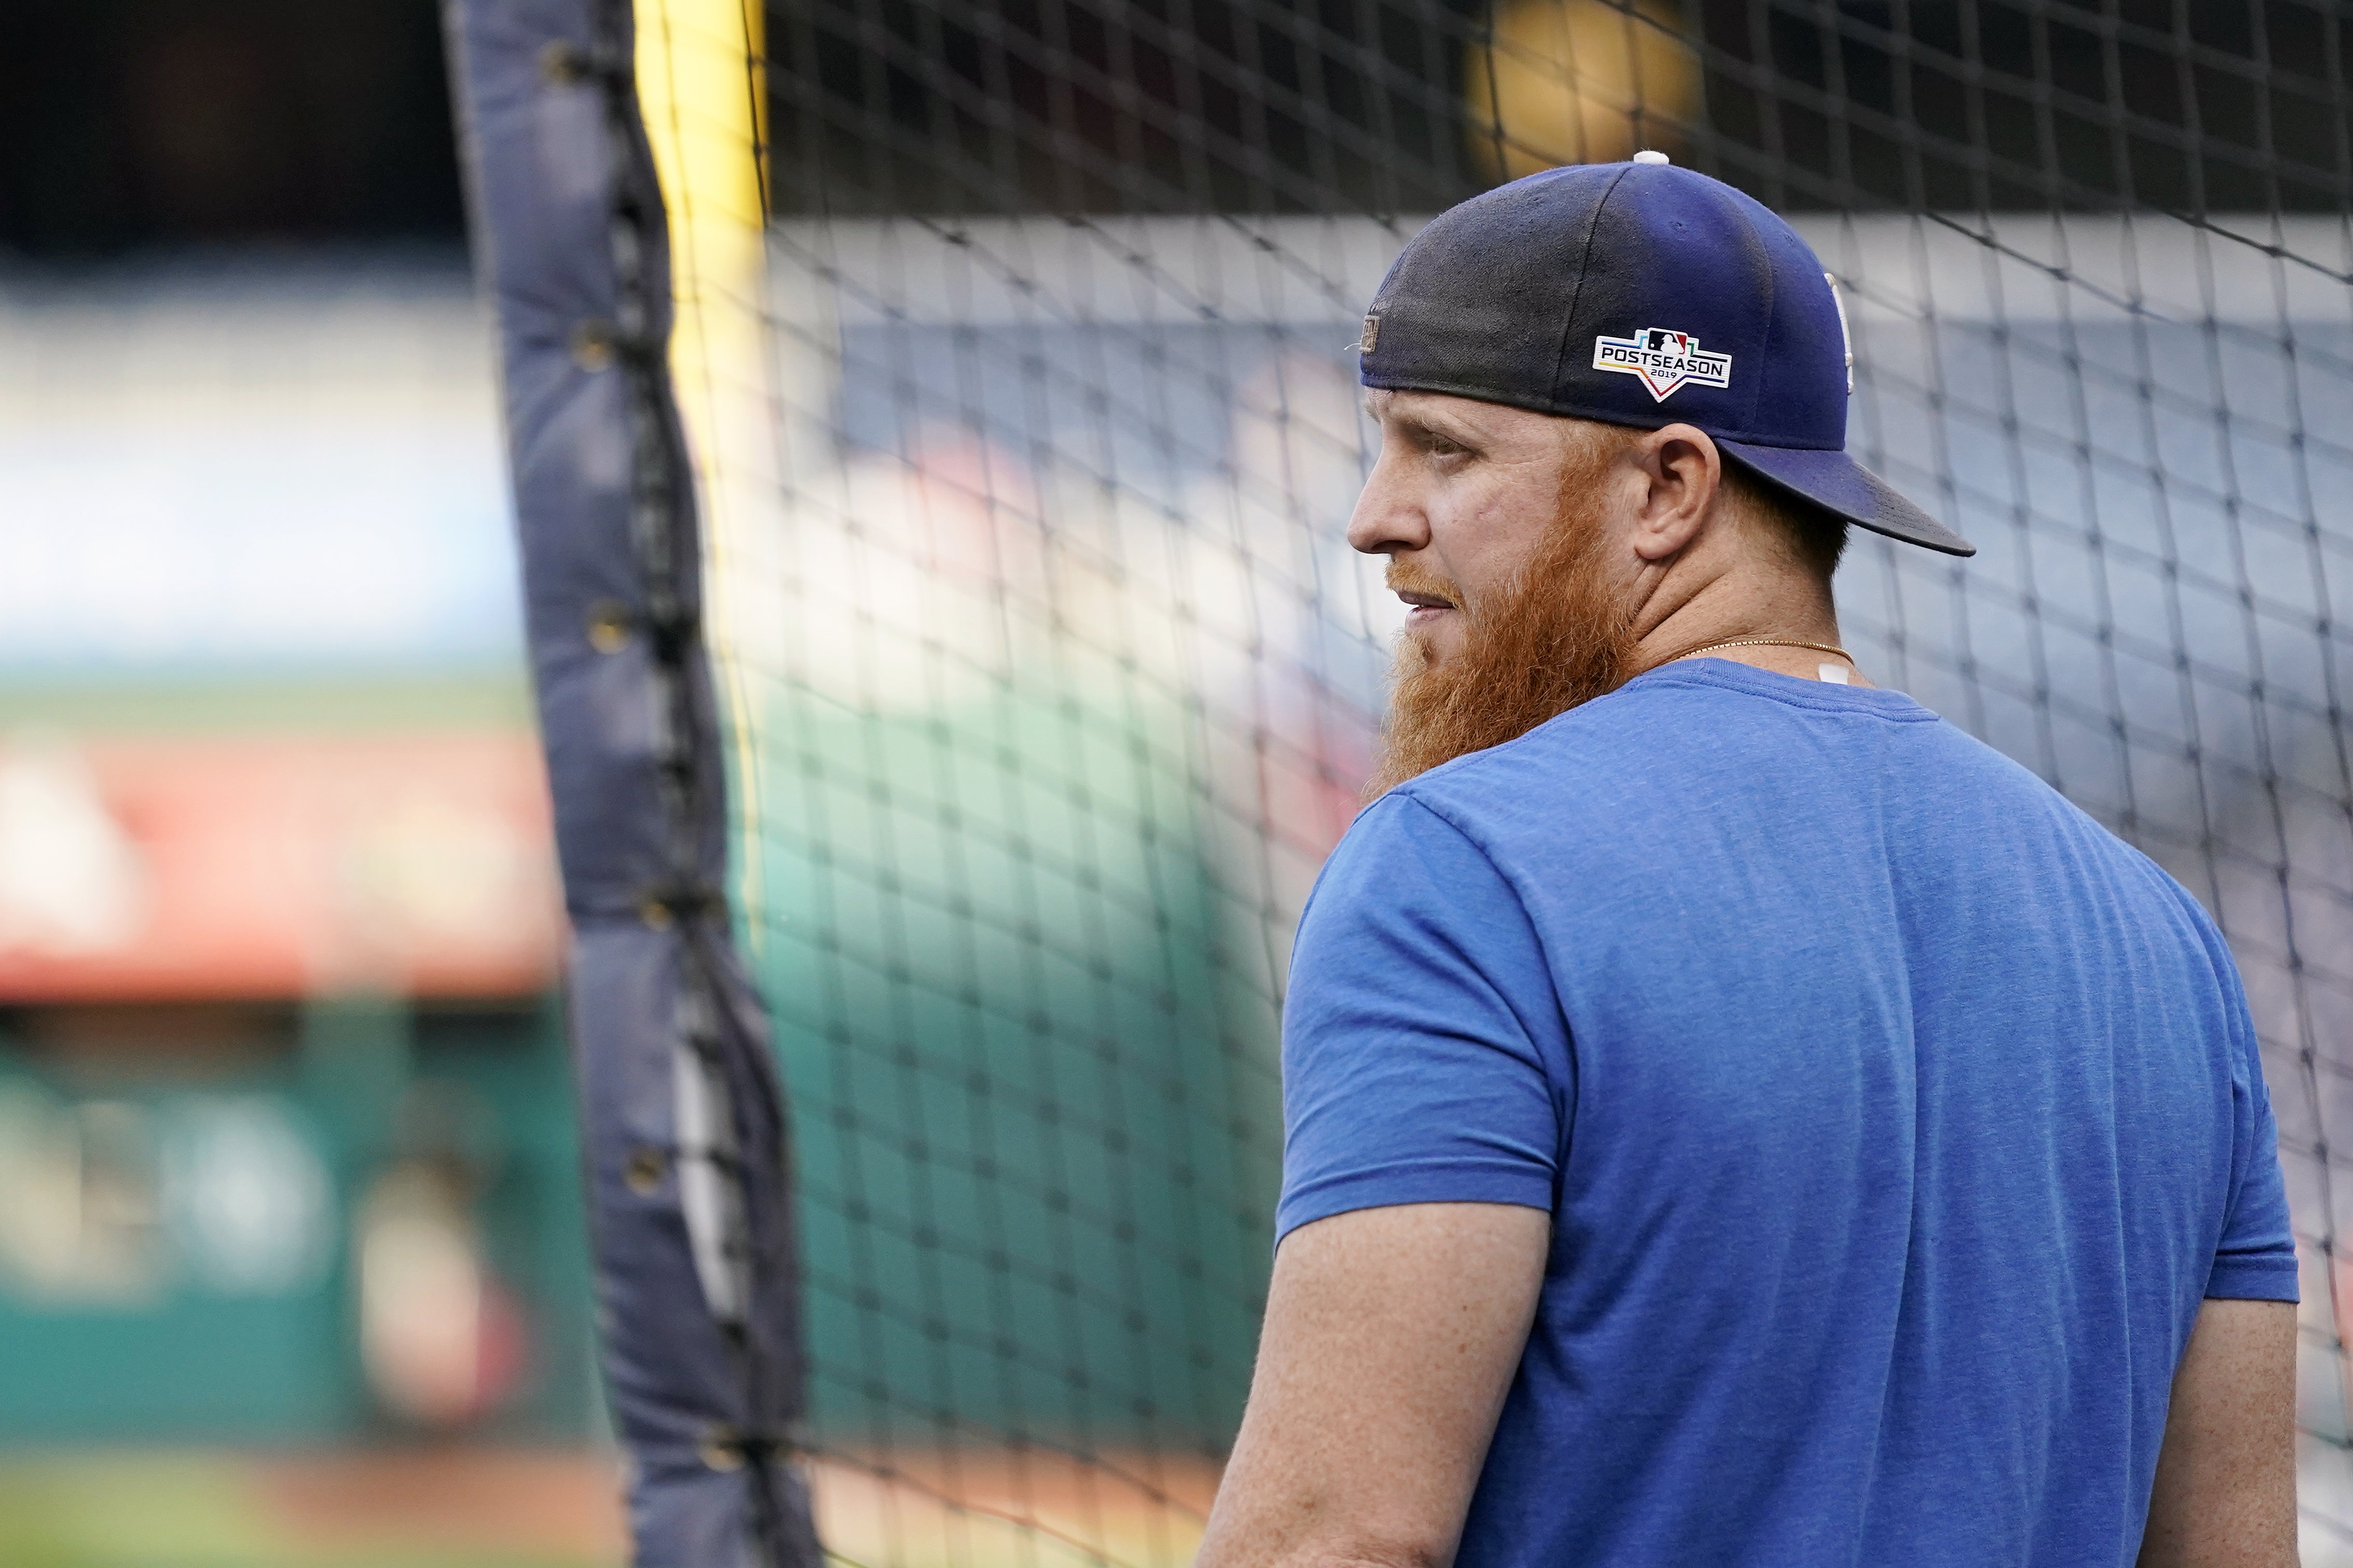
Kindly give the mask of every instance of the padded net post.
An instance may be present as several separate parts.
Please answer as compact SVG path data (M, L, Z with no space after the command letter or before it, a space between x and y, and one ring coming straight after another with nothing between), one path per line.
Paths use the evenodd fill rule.
M735 955L724 894L727 815L718 726L702 642L702 580L694 486L670 369L672 276L665 210L636 94L635 40L628 0L453 0L447 16L478 260L498 315L533 673L554 795L558 841L574 935L570 992L607 1384L628 1458L636 1561L651 1568L799 1568L818 1559L792 1455L804 1375L785 1113L765 1018Z

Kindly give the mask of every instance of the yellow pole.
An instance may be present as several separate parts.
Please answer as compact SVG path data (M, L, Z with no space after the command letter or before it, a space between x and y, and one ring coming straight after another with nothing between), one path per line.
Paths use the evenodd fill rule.
M742 858L735 868L738 906L755 950L761 940L760 792L744 670L736 645L738 574L730 567L740 542L776 507L780 488L775 462L764 313L765 250L762 152L765 110L763 0L636 0L638 95L668 210L676 310L670 360L697 478L704 530L705 633L729 728Z

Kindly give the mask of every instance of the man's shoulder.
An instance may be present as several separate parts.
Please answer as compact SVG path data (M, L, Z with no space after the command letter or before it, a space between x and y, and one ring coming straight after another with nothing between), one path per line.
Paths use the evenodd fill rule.
M1742 829L1746 847L1793 812L1810 819L1842 821L1856 831L1901 830L1964 799L1969 814L2016 828L2026 822L2063 816L2106 836L2034 773L1897 691L1827 685L1712 662L1654 671L1501 745L1461 757L1391 790L1397 817L1382 833L1458 832L1508 869L1533 854L1549 872L1597 868L1629 855L1671 859L1724 848L1725 832Z
M1476 837L1473 825L1499 815L1508 819L1532 811L1557 828L1581 822L1606 825L1618 816L1656 802L1660 787L1683 774L1714 773L1726 756L1755 747L1770 747L1787 725L1852 705L1814 701L1801 683L1769 677L1788 690L1743 682L1738 676L1678 668L1653 671L1496 746L1454 759L1391 791ZM1905 700L1904 716L1935 719Z

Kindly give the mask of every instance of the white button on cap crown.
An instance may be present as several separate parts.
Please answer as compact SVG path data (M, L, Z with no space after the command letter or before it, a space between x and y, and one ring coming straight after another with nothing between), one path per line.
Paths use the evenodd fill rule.
M1666 165L1672 161L1667 153L1654 150L1637 151L1633 155L1632 162L1640 164L1655 165Z

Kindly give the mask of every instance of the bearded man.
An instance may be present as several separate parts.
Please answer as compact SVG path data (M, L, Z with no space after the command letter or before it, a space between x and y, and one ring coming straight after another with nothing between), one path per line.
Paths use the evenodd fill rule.
M1379 791L1330 860L1301 924L1284 1026L1286 1159L1274 1270L1252 1395L1199 1559L1201 1568L1796 1565L2292 1564L2295 1555L2291 1398L2296 1266L2254 1035L2227 948L2188 893L2024 771L1858 672L1842 649L1830 584L1850 524L1958 555L1970 547L1844 454L1850 356L1836 289L1789 226L1730 188L1645 153L1631 163L1548 171L1441 216L1398 259L1365 322L1362 374L1383 444L1350 528L1411 608Z

